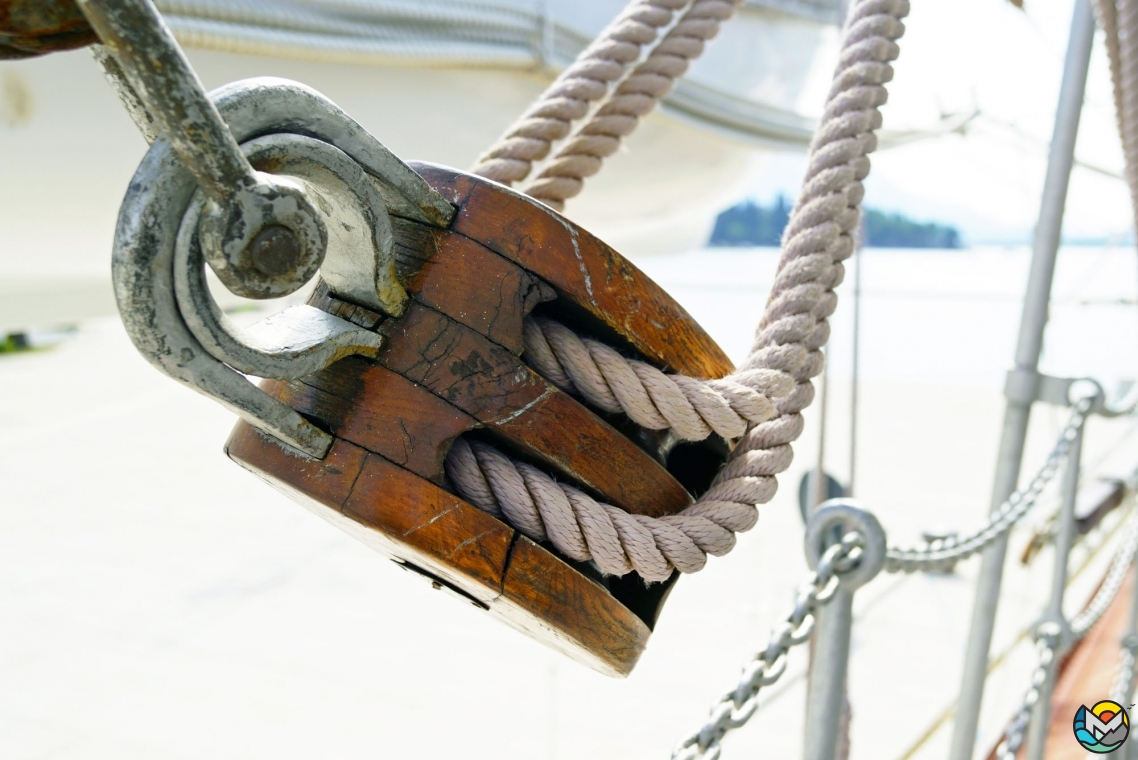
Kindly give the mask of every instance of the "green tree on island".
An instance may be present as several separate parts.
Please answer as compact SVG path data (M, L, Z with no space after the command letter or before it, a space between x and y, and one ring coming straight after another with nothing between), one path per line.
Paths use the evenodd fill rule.
M721 213L717 219L710 240L711 246L778 246L789 219L791 207L786 197L779 195L772 207L766 208L749 199ZM954 227L932 223L922 223L911 220L899 213L886 213L868 208L864 213L865 233L865 246L871 247L959 249L963 247L960 234Z

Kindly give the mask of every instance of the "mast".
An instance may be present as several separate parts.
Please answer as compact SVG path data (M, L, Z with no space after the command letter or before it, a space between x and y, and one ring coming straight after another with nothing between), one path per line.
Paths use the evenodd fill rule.
M1090 0L1075 0L1074 9L1047 170L1033 244L1033 251L1015 355L1015 366L1009 374L1005 393L1007 400L991 504L994 511L1015 491L1020 473L1026 433L1039 376L1038 370L1064 213L1095 28ZM1000 592L1007 544L1006 536L985 552L978 580L949 759L971 760L977 735L978 718L987 674L990 646ZM1012 387L1029 388L1030 394L1011 393Z

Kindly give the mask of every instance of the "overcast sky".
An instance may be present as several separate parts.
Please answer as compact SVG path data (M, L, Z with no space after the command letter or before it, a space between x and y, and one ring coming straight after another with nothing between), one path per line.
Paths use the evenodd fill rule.
M866 192L869 205L958 225L972 242L1026 236L1035 223L1074 0L1026 0L1026 11L1020 11L1005 0L915 0L884 113L886 129L921 128L936 123L941 113L981 111L964 135L950 135L877 153ZM1129 195L1123 181L1077 167L1072 178L1064 230L1066 237L1104 237L1124 234L1132 225ZM1079 160L1116 172L1122 171L1122 156L1116 129L1107 58L1100 33L1096 40L1076 153ZM776 160L758 197L796 192L804 165L802 156L787 155ZM825 90L807 93L799 106L806 111L818 111ZM832 62L826 62L820 79L827 85Z

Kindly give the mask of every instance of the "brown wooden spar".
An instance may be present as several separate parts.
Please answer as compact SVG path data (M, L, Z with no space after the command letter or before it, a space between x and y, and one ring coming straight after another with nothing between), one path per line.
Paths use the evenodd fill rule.
M635 576L603 577L592 566L569 560L458 497L449 489L442 462L457 436L471 432L612 504L634 513L657 516L680 512L704 486L726 452L721 441L673 447L673 437L644 432L619 417L602 417L545 380L523 362L522 318L536 309L663 369L699 377L721 377L732 370L730 361L682 307L628 261L587 232L546 207L493 182L438 166L419 164L413 167L459 211L447 229L393 217L400 279L413 299L401 317L391 318L338 299L319 286L309 303L385 336L377 358L350 357L297 381L266 381L262 388L336 437L325 460L305 459L242 421L227 443L228 456L401 564L525 632L603 672L615 675L629 674L643 650L674 578L651 587Z
M0 60L31 57L85 46L98 42L98 38L78 8L73 0L0 0Z

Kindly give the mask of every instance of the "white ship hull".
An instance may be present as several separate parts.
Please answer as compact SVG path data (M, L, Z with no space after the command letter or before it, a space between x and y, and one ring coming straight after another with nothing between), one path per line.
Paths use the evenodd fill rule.
M827 73L837 29L821 21L747 7L727 25L666 104L651 116L567 210L567 214L629 256L690 250L706 241L715 215L753 183L771 146L801 145L809 134L809 121L794 115L810 82ZM0 333L74 321L113 312L109 281L109 260L118 205L146 147L87 51L78 51L0 65ZM329 55L300 50L300 58L262 55L277 49L267 45L236 45L243 53L191 48L235 46L179 25L176 17L171 25L187 45L192 62L208 88L246 77L273 75L299 80L325 93L401 157L467 168L549 83L551 72L520 59L479 64L420 56L340 56L351 63L306 60ZM618 1L577 9L567 23L590 37L623 5Z

